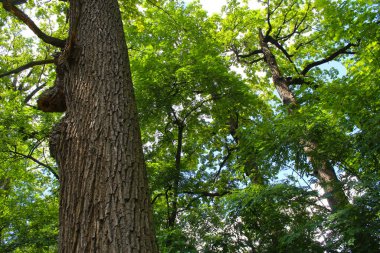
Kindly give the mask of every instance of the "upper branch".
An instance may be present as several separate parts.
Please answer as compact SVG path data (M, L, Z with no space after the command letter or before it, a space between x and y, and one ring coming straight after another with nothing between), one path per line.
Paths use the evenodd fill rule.
M170 13L162 7L158 5L153 1L149 0L147 0L148 3L152 5L158 9L162 11L173 21L175 25L181 29L183 29L186 33L186 31Z
M308 2L307 7L305 13L299 21L296 17L296 21L292 30L290 33L281 37L279 36L280 34L279 32L276 36L277 41L278 40L285 41L289 39L294 35L296 34L300 34L307 30L309 28L311 28L307 25L302 29L300 29L301 25L305 22L308 16L311 6ZM297 16L295 16L290 19L293 19Z
M206 99L200 102L188 111L185 115L183 119L184 120L185 120L194 112L200 108L206 103L212 101L214 98L214 96L210 97L212 98Z
M286 50L279 42L269 35L265 39L269 42L271 43L279 49L286 57L292 64L293 62L291 58L293 56L289 54Z
M44 33L31 19L31 18L18 8L11 3L10 0L5 0L3 3L3 8L7 11L11 13L19 19L24 23L41 39L45 42L52 45L57 47L62 48L65 46L65 40L57 39L59 38L52 37Z
M257 55L263 52L262 51L261 49L260 49L256 49L258 50L254 50L250 52L247 54L241 55L243 54L237 54L235 55L239 58L247 58L252 56Z
M54 59L45 59L47 60L33 61L28 63L15 69L2 74L0 74L0 78L4 77L9 75L18 73L29 68L31 68L38 65L50 64L55 62Z
M348 49L354 46L356 46L359 44L350 43L336 51L327 57L323 59L313 62L309 64L302 70L300 74L304 76L313 68L315 67L331 61L343 54L354 54L353 52L349 52Z
M199 191L184 191L181 193L185 194L198 195L204 197L221 197L227 194L232 193L230 191L226 190L219 192L215 192Z
M270 8L270 1L268 0L267 3L267 17L268 29L266 33L266 35L269 35L270 34L272 30L272 26L270 22L270 17L271 13Z
M274 7L272 11L270 9L270 0L267 0L267 18L268 30L266 31L266 35L264 36L268 36L271 32L272 30L272 26L270 21L271 19L271 15L275 13L280 6L282 5L283 1L284 0L282 0Z
M261 49L257 49L250 52L246 54L240 54L238 50L236 47L232 47L231 49L235 55L237 59L237 61L241 62L241 58L249 58L249 57L258 55L263 53ZM247 64L252 64L260 61L263 60L263 57L258 57L260 58L254 59L251 61L250 62L242 60L242 62L243 62Z
M285 27L287 23L294 19L296 16L296 14L292 15L289 19L288 16L291 12L289 11L285 11L285 13L283 15L283 20L281 25L280 25L278 30L275 36L275 38L278 38L281 33L283 28ZM292 9L296 2L294 0L294 3L293 1L289 7L289 9Z

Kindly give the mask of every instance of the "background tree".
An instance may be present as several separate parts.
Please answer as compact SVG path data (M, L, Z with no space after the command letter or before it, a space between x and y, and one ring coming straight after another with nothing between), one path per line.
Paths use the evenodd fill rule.
M186 224L183 219L190 210L199 207L204 197L207 204L210 199L225 195L231 189L236 187L230 171L224 171L233 156L234 144L228 139L229 131L229 115L239 111L243 112L245 108L241 106L241 99L252 101L246 104L257 104L254 95L246 94L247 90L238 76L229 70L229 64L220 56L222 47L218 45L212 32L215 27L199 4L190 4L186 6L182 4L168 1L165 5L155 6L148 2L144 10L144 19L136 21L129 29L128 33L133 39L131 43L132 65L141 115L148 166L151 178L158 233L162 236L161 249L175 252L189 246L189 242L182 242L186 239L183 229ZM190 246L187 250L195 250Z
M344 186L336 175L336 170L342 172L341 176L351 174L352 170L342 164L352 143L349 137L356 127L349 128L341 121L345 121L344 116L335 114L335 108L330 106L329 101L323 100L322 93L331 98L341 101L345 99L336 97L330 81L339 78L336 68L326 69L326 63L339 60L354 63L359 50L369 41L363 42L361 37L370 30L375 31L374 26L378 21L378 17L373 11L374 6L363 3L352 2L338 3L330 5L324 1L264 1L261 9L252 9L231 0L225 9L226 17L223 21L225 46L233 53L233 59L239 63L248 65L246 73L255 82L261 81L256 76L258 72L266 73L259 88L265 91L268 83L272 83L286 111L280 111L276 120L282 127L276 127L276 137L284 143L278 143L282 155L289 154L281 162L283 166L290 166L303 173L314 175L325 192L324 196L332 210L345 212L346 208L350 209L348 203L349 185ZM378 239L369 243L363 241L361 235L354 232L356 225L350 228L351 234L350 243L353 249L365 249L370 245L378 249ZM358 31L354 25L359 21L363 23ZM361 9L360 14L351 10ZM335 15L331 13L346 13L341 15ZM305 155L300 155L302 149ZM287 147L285 153L283 147Z

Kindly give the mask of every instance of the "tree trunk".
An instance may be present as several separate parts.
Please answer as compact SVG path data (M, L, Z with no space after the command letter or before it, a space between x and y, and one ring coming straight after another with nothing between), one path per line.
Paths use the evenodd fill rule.
M302 140L301 141L304 151L308 156L308 160L313 166L314 175L318 180L320 185L324 191L329 205L332 211L334 211L347 204L348 204L348 200L342 188L341 183L337 177L333 166L326 160L319 160L314 158L312 152L318 149L318 143ZM299 106L294 95L287 85L286 80L282 75L274 55L271 51L265 38L261 30L260 29L259 34L260 47L263 53L265 61L270 69L272 75L272 79L275 86L284 105L289 106L289 113L292 113L293 109Z
M173 175L173 201L172 199L170 214L168 218L168 227L173 229L175 225L178 212L178 202L179 186L181 174L181 156L182 152L183 134L185 126L183 122L177 122L178 130L177 147L175 159L175 169Z
M244 165L244 172L246 176L250 179L253 184L262 185L263 185L265 180L263 175L254 159L254 155L255 151L254 151L249 154L244 154L240 157L244 162L243 167ZM239 114L237 111L236 113L232 113L229 118L229 132L230 134L233 138L239 150L241 146L244 146L237 133L239 128Z
M74 51L64 66L64 83L67 111L60 124L55 127L51 139L51 149L60 167L60 221L59 252L102 252L106 253L117 252L158 252L155 240L146 171L144 163L138 119L131 77L128 55L119 8L117 0L70 0L70 8L71 32L75 32ZM75 25L76 13L80 13L77 28L71 26Z
M288 106L293 107L297 105L297 102L294 95L289 89L285 79L282 75L274 55L273 55L263 34L261 29L259 32L259 38L261 49L264 55L265 62L266 62L271 72L273 81L276 89L283 103L283 104Z
M314 157L312 153L316 151L318 145L314 142L302 142L304 151L307 155L308 161L312 164L314 176L318 179L320 185L324 191L328 204L332 211L334 211L340 208L349 203L347 198L342 188L342 185L337 176L333 167L329 161L325 160L319 160Z

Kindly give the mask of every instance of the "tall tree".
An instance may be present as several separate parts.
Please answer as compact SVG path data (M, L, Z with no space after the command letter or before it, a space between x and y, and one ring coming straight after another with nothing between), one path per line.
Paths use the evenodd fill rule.
M238 112L253 111L242 106L242 100L253 108L259 100L252 94L246 93L248 90L237 74L229 70L229 63L221 56L223 48L215 39L213 32L216 26L198 2L185 5L180 1L164 1L154 4L148 1L143 10L143 19L134 21L127 31L131 38L131 59L143 129L143 139L146 145L147 162L151 177L154 204L161 249L171 252L195 250L190 241L194 241L186 235L185 228L189 223L186 219L188 213L197 211L203 201L208 202L223 196L236 187L231 164L236 160L235 142L229 139L229 115Z
M238 30L238 27L249 28L248 32L241 31L240 39L233 37L228 46L238 62L248 65L263 63L282 102L290 114L296 113L301 105L297 98L294 87L298 85L314 90L315 81L310 74L312 69L334 60L340 56L352 54L352 47L357 46L355 42L347 43L332 43L332 45L325 45L319 42L319 35L314 34L312 29L316 22L312 17L312 10L316 11L312 1L299 1L295 0L290 2L278 1L264 1L262 11L245 9L244 7L237 11L236 1L230 1L229 6L225 9L232 17L236 17L234 31ZM326 194L327 200L331 209L336 210L348 203L347 199L331 162L328 158L318 154L319 144L318 137L311 139L300 139L299 141L313 169L313 173ZM321 47L329 52L321 55L317 52L308 62L304 63L303 49L309 44ZM258 21L254 27L250 20L243 17L241 12L245 12ZM229 30L234 24L226 24L225 29ZM307 40L307 33L311 34L311 38Z
M36 65L55 62L56 68L55 86L47 90L39 97L38 105L41 110L48 112L66 112L60 122L56 125L50 138L50 152L59 165L60 193L60 219L59 252L158 252L155 240L150 202L136 107L129 64L128 54L118 2L117 0L95 1L69 0L69 34L66 40L57 39L44 33L27 15L10 1L6 0L3 4L4 8L26 24L45 43L62 49L51 59L40 62L34 62L6 74L11 74Z
M193 3L168 0L152 1L124 1L120 8L131 59L131 65L150 185L153 194L152 203L159 247L163 252L333 252L378 252L380 239L379 150L379 64L378 23L379 17L376 5L363 1L258 1L263 5L251 5L254 1L229 1L223 15L207 15L198 0ZM103 44L96 35L96 45L89 45L83 30L77 38L82 20L71 20L72 37L63 56L45 40L62 47L68 27L65 15L69 6L67 1L34 1L16 0L17 6L29 15L39 19L38 26L29 25L43 40L32 40L31 35L21 32L24 25L0 8L0 76L0 199L0 203L7 206L0 210L0 252L56 252L58 231L58 171L54 162L47 155L50 127L61 117L62 113L45 113L35 109L35 104L45 111L65 111L71 98L63 99L67 90L75 100L70 115L83 106L79 100L98 101L98 105L84 110L94 116L101 104L106 112L108 93L98 94L98 89L107 90L101 78L95 84L87 70L89 60L94 65L94 75L102 77L95 69L99 60L118 61L107 56L92 62L88 52L100 52L93 48ZM70 148L76 140L85 142L85 148L77 152L88 156L81 163L99 173L95 166L103 163L97 148L101 143L100 139L109 137L103 127L97 137L88 132L96 146L90 145L79 130L79 118L71 119L68 125L58 124L51 140L52 153L61 159L67 155L62 151L60 129L79 132L67 141ZM326 202L333 194L321 195L314 187L319 181L313 172L319 161L330 161L351 204L339 205L332 213ZM333 66L341 62L346 68L339 71L322 64L350 43L355 45L335 57ZM89 182L102 181L106 176L94 179L89 171L83 170ZM246 74L240 76L230 70L237 65L244 68ZM89 119L83 116L83 122L91 129L100 125L88 123ZM77 80L78 63L85 68ZM312 143L318 144L314 150L304 149ZM113 166L113 153L105 158ZM86 187L83 176L77 184ZM111 77L107 64L102 69ZM53 88L42 91L52 83L56 84ZM96 6L94 0L84 6ZM89 199L98 198L98 190ZM92 163L90 155L99 158ZM72 87L69 81L75 82L78 86ZM90 86L96 91L89 95ZM66 183L72 179L65 174ZM89 201L82 204L89 206L93 202ZM110 212L114 206L109 201ZM94 18L94 25L101 19ZM39 101L35 97L42 92Z
M353 131L345 128L337 119L330 117L332 109L326 110L326 101L322 100L321 92L327 92L332 79L337 79L337 69L324 70L326 63L335 63L348 61L352 64L357 61L356 56L366 38L365 34L378 22L378 16L374 15L374 5L352 1L331 4L326 1L297 1L268 0L261 2L260 8L253 9L249 8L245 0L242 5L236 1L230 1L225 10L226 17L223 22L226 47L232 54L235 61L246 66L246 72L253 81L260 82L259 89L264 90L270 85L274 88L282 105L277 112L279 118L283 118L276 124L284 124L277 128L278 145L285 148L280 151L288 156L283 161L283 166L290 161L297 171L305 171L314 177L324 192L323 196L327 201L331 210L336 213L345 212L346 208L350 208L347 188L337 175L336 170L344 171L339 177L351 172L340 165L345 159L346 153L344 145L350 146L347 136ZM355 239L351 249L365 247L360 235L353 232ZM360 29L353 25L364 22ZM355 9L360 9L360 13L351 13ZM376 246L376 240L369 243ZM334 96L333 90L328 96ZM338 17L331 13L339 13ZM259 78L258 73L264 76Z

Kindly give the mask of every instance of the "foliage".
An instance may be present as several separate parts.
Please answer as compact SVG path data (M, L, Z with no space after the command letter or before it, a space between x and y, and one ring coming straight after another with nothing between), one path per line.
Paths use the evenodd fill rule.
M308 192L300 188L284 184L277 184L269 186L252 186L247 188L243 191L234 194L228 202L229 208L228 220L236 226L241 226L240 230L246 238L247 246L252 247L252 251L265 252L323 252L323 247L317 242L319 226L323 213L314 203L316 194L312 192Z
M227 1L222 14L208 15L199 2L149 1L119 1L130 57L152 196L158 241L163 252L378 252L380 241L380 166L380 116L379 23L378 4L373 1L309 1L289 0L258 1L259 5L252 5L253 1ZM0 78L0 252L55 252L58 221L58 187L56 166L49 156L47 140L51 127L61 115L40 113L35 107L37 94L54 83L53 66L42 65ZM32 61L50 58L54 49L25 32L25 27L2 9L0 13L0 75ZM320 189L303 144L304 139L318 143L318 149L312 151L311 156L331 162L350 203L332 213L325 202L327 196ZM278 42L269 44L284 77L302 80L288 85L300 105L291 113L281 102L275 90L270 69L258 51L260 29ZM46 4L36 0L19 7L36 19L43 30L60 38L68 28L65 18L67 3L55 0ZM350 44L349 49L331 59L331 55ZM329 63L314 65L303 75L304 69L323 59Z

